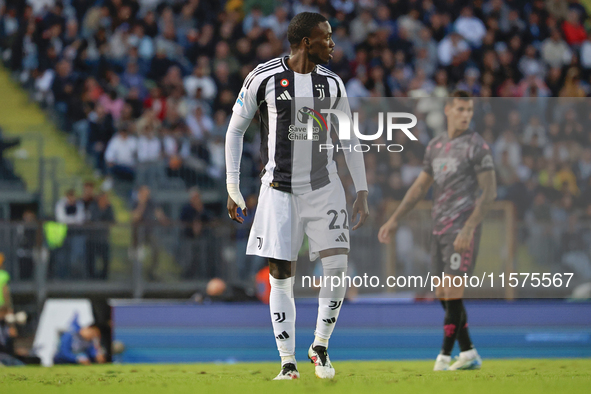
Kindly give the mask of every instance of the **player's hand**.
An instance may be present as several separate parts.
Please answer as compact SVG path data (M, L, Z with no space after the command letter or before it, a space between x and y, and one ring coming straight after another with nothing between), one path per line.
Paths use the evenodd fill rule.
M227 184L227 188L229 196L228 199L227 206L229 217L233 220L239 223L243 223L244 219L238 215L238 208L241 207L244 216L247 216L247 212L246 205L245 201L239 189L239 184Z
M391 240L391 235L396 233L396 231L398 227L398 222L395 220L389 219L387 222L382 225L380 229L378 234L378 238L379 242L386 244L389 244Z
M355 230L363 225L369 215L368 203L367 201L368 191L359 191L357 194L357 198L353 205L353 209L351 221L354 222L358 214L360 215L360 219L351 230Z
M466 227L464 227L457 236L453 244L455 252L462 253L469 250L471 242L473 237L474 229Z
M239 206L233 201L231 197L228 197L227 206L229 217L233 220L239 223L243 223L245 219L238 215L238 210ZM243 212L246 217L247 215L247 209L245 208L241 211Z

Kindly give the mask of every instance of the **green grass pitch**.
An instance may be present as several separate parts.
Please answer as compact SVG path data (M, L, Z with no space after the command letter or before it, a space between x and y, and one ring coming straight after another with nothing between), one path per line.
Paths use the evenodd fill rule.
M432 372L432 361L397 361L359 362L351 361L334 363L337 374L333 381L318 380L314 374L313 365L306 362L299 362L301 379L293 381L271 381L278 372L278 363L199 364L139 365L64 366L50 368L32 367L10 368L0 368L0 390L1 394L52 393L73 393L80 394L103 393L116 394L175 393L271 393L276 394L325 392L348 393L438 393L504 393L513 392L522 394L537 393L589 393L591 385L591 359L515 359L509 360L484 360L482 369L478 371Z

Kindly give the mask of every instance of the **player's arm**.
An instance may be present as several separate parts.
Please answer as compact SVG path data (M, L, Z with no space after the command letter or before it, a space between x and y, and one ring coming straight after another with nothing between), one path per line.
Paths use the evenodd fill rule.
M255 76L254 69L246 78L236 102L233 107L231 117L226 135L225 152L228 198L227 207L230 218L240 223L244 221L238 214L238 209L240 206L245 216L247 214L245 201L239 189L240 171L240 165L243 148L243 137L252 119L258 110L259 102L264 96L258 97L258 91L261 86L262 80Z
M417 203L425 197L434 180L432 176L424 171L421 172L417 178L406 193L402 201L389 219L380 229L378 235L379 241L383 243L389 243L391 234L394 233L398 225L399 220L401 219L416 206Z
M241 223L245 220L238 215L238 207L240 207L245 215L247 214L245 201L239 189L240 171L240 165L243 148L243 137L252 119L245 118L233 112L227 131L225 149L227 176L227 182L228 200L227 205L228 213L231 219Z
M350 150L344 149L345 160L357 192L357 197L353 205L352 212L352 221L353 223L359 214L359 221L351 229L355 230L363 225L369 215L368 200L368 190L366 178L365 169L363 158L363 154L352 149ZM347 141L351 142L352 140Z
M482 222L492 206L497 194L496 178L494 169L477 173L477 178L479 186L482 191L481 195L476 201L475 208L467 220L454 242L454 251L461 253L469 249L475 229Z
M357 193L357 197L353 205L351 220L353 223L359 214L359 221L351 229L355 230L363 225L369 215L369 211L367 199L368 197L368 189L364 161L362 153L353 148L359 144L359 140L355 134L351 131L349 139L340 139L340 143L343 148L346 163ZM338 101L336 108L346 113L349 119L353 119L348 101L346 90L344 84L339 80L338 82L341 87L341 97L337 99Z

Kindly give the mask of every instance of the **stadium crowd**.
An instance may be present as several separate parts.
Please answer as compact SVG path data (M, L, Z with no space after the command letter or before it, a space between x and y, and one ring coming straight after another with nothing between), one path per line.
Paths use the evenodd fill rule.
M519 219L527 222L532 249L543 259L548 244L563 254L576 251L580 265L589 267L589 233L576 231L583 219L591 219L591 119L583 101L567 101L591 95L591 36L587 33L588 12L580 0L286 0L231 0L214 2L201 0L2 0L0 24L0 43L3 59L40 104L54 109L61 127L73 137L81 151L93 157L97 169L109 179L132 181L145 163L163 162L169 176L180 176L187 187L225 180L224 133L243 78L259 63L289 52L286 32L291 16L304 11L322 12L330 21L336 46L329 68L344 79L349 97L446 97L453 89L463 89L480 98L475 104L481 115L474 124L494 151L500 198L515 202ZM421 169L421 147L395 155L366 155L371 198L375 207L386 197L400 199ZM256 119L246 135L242 174L255 180L260 169ZM561 226L561 233L537 232L539 222ZM435 132L425 125L423 143ZM520 97L517 107L505 103ZM556 96L560 102L537 100Z

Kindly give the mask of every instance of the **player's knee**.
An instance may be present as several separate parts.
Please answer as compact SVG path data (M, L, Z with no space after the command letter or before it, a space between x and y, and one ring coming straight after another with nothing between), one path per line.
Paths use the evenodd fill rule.
M286 261L285 260L269 259L269 266L270 274L273 278L278 279L285 279L289 278L293 276L292 269L292 262Z
M348 257L346 254L336 254L325 257L321 258L322 260L322 265L325 272L328 270L346 271L347 267Z
M444 291L443 287L440 286L435 289L435 293L436 297L440 299L444 298Z
M443 298L448 300L459 299L463 298L464 289L463 285L462 287L448 286L444 286L446 287L441 288L442 292L442 296L439 298Z

